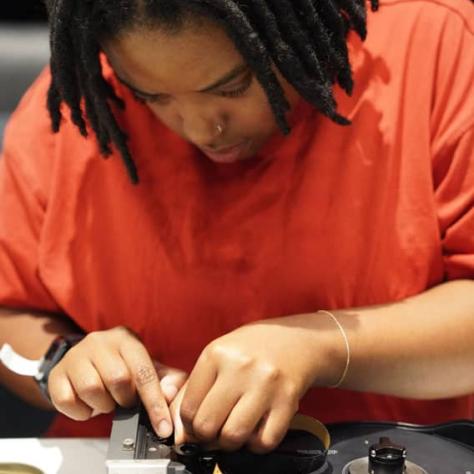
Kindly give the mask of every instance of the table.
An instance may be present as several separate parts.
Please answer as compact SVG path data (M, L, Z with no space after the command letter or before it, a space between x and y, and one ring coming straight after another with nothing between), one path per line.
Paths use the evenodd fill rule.
M40 469L46 474L106 474L105 462L108 443L108 439L81 438L67 439L60 439L50 438L44 439L26 438L24 439L0 439L0 462L22 463L31 465Z

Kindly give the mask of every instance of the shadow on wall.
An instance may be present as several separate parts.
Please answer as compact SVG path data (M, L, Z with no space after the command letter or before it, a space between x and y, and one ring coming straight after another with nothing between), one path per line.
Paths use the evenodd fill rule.
M47 27L43 24L39 23L28 24L0 23L0 149L2 148L3 134L5 123L24 92L48 61L49 55ZM0 386L0 437L36 437L43 433L47 428L53 417L52 413L41 411L25 404ZM1 18L4 18L4 8L2 4Z

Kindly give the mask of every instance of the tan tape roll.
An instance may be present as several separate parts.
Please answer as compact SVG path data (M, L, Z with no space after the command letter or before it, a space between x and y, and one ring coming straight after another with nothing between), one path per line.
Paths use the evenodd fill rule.
M330 435L327 429L324 424L317 420L311 417L299 414L297 413L290 424L289 430L299 430L308 432L319 438L322 442L326 450L329 448L331 442Z
M16 463L0 463L0 474L44 474L42 471L32 466Z

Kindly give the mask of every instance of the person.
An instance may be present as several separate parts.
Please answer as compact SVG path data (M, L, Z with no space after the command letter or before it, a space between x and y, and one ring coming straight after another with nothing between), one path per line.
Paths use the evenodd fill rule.
M260 453L276 447L298 409L327 423L354 420L396 420L417 423L434 423L473 416L474 370L474 95L474 10L468 0L384 0L367 5L360 0L216 0L106 1L49 0L52 61L23 99L7 129L0 174L0 337L29 359L40 358L58 335L86 334L48 374L49 404L33 381L1 369L1 382L29 401L60 412L48 434L56 436L107 436L114 406L132 406L140 397L159 436L213 443L230 450L246 445Z

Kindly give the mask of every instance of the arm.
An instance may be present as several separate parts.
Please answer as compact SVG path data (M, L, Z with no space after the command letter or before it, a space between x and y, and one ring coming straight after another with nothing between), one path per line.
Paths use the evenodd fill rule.
M299 401L311 386L329 386L338 382L346 364L346 347L339 328L328 315L320 312L265 320L244 326L211 342L201 354L190 376L185 389L177 398L174 413L177 443L191 438L190 433L204 441L217 440L222 447L233 450L246 443L258 452L271 450L279 443L299 405ZM411 398L445 398L474 393L474 281L459 280L445 283L416 296L391 304L333 312L348 336L351 353L350 366L342 387L348 389L375 392Z
M0 381L15 393L30 403L44 409L55 409L76 420L86 420L98 414L111 412L117 403L123 406L130 406L134 404L138 393L157 431L165 438L171 434L171 421L168 406L184 382L187 376L184 372L162 365L151 359L146 349L134 334L121 326L109 330L91 333L66 353L64 357L51 371L48 383L52 404L44 398L32 377L19 376L11 372L0 364ZM0 309L0 346L5 342L13 346L18 353L30 359L38 359L43 356L51 343L57 336L80 332L76 326L66 318L45 313L30 313L4 309Z
M445 283L418 295L393 304L342 311L332 312L346 330L351 350L351 359L348 374L342 386L348 389L388 394L402 397L426 399L445 398L459 396L474 392L474 281L460 280ZM336 383L344 368L346 357L346 349L340 334L331 330L330 345L336 353L328 352L324 364L330 377L325 380L316 376L315 385ZM308 324L314 324L315 338L319 338L317 321L321 316L308 315Z
M58 336L79 331L68 319L55 315L42 312L19 311L0 308L0 347L5 343L9 344L20 354L30 359L38 359L43 356L52 342ZM0 363L0 382L13 392L28 402L44 409L53 409L52 405L44 398L33 378L17 375L10 371Z

